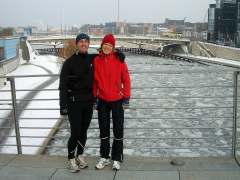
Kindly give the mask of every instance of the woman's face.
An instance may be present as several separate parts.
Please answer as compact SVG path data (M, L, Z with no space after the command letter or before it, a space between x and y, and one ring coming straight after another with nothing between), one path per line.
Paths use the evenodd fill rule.
M108 43L104 43L102 46L102 49L103 53L107 55L108 54L112 52L113 50L113 46L112 45Z

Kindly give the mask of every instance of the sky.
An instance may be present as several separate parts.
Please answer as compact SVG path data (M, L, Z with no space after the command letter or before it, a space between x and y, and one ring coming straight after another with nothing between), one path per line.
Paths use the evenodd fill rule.
M31 25L40 26L46 25L54 27L62 26L60 24L69 25L73 25L80 26L84 24L99 24L107 22L117 21L118 13L118 0L0 0L0 26L6 27L9 26L26 26ZM207 10L210 3L215 3L215 0L119 0L120 4L120 21L133 22L155 23L164 22L165 18L176 19L186 19L186 21L197 22L207 21Z

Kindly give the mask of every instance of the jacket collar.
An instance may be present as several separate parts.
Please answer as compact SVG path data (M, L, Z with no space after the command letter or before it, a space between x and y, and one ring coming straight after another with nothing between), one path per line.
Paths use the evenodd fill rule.
M99 54L100 59L101 58L112 57L114 54L114 52L112 52L108 54L107 55L102 52L104 51L100 51Z
M75 55L80 56L85 56L89 54L87 53L81 53L78 49L75 53Z

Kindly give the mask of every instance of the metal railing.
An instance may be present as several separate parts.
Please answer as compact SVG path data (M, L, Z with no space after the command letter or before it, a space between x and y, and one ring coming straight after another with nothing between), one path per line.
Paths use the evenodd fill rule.
M159 51L147 49L140 48L136 48L118 47L120 48L116 48L124 52L129 52L133 54L148 55L152 56L165 58L179 61L183 61L193 63L198 63L203 65L207 65L201 61L196 59L197 58L186 57L174 54L170 54L161 52ZM49 48L35 49L37 50L39 54L49 54L59 56L60 53L64 51L64 48L58 48L54 47L56 48Z
M125 128L126 134L124 139L127 145L124 147L127 149L165 150L187 150L208 149L230 151L232 155L238 163L237 151L240 151L238 132L239 125L238 121L238 80L239 72L233 72L233 82L224 84L192 85L184 86L176 85L168 86L164 85L132 87L132 91L154 91L158 93L165 92L169 93L173 90L179 89L194 93L196 89L214 89L232 91L232 93L219 95L219 93L207 95L191 95L191 93L182 95L150 96L141 96L134 92L132 98L133 103L125 115L126 122L129 123ZM50 141L56 139L65 139L69 137L54 134L60 130L68 130L69 127L60 125L42 126L34 126L34 121L48 122L60 119L62 121L66 119L59 116L43 117L41 111L59 111L59 107L46 107L42 108L36 107L28 107L26 104L23 108L20 102L43 102L58 101L58 95L51 98L18 98L17 94L24 92L35 92L37 94L41 92L49 93L50 92L57 92L59 88L30 89L16 88L15 83L16 79L40 77L45 78L59 77L58 73L53 75L39 75L7 76L1 76L0 78L5 78L10 84L10 89L1 89L0 93L11 93L11 98L0 99L0 111L9 111L8 117L1 117L0 122L13 122L0 127L0 131L8 133L0 133L6 139L1 141L0 147L17 147L17 154L23 154L22 148L33 147L45 149L50 148L66 148L66 144L58 145L49 145ZM135 71L130 74L140 75L146 73L159 75L184 74L211 73L210 71L194 72L185 72L177 71L167 72L155 71L149 72L139 71ZM23 130L49 130L47 135L22 135ZM44 139L48 142L44 144L31 144L22 142L23 138L28 139ZM166 105L162 104L159 106L154 105L154 102L166 100L169 101L178 101L179 105L175 104L171 106L171 102ZM31 111L41 116L31 117L21 116L21 112ZM214 122L218 120L224 120L231 123L227 125L214 123L210 126L211 123L203 124L209 121ZM96 123L97 116L93 116L93 126L89 128L92 132L98 130ZM150 114L138 116L132 115L135 111L144 112L149 111ZM20 123L22 120L31 122L33 126L21 126ZM16 138L16 143L5 143L7 138ZM208 102L210 100L214 103L217 99L219 103L196 105L198 103ZM139 147L136 141L146 142L146 146ZM99 139L98 136L91 136L87 139L95 141ZM163 145L158 145L160 141L171 141L171 143ZM211 145L207 143L204 145L198 142L206 141L210 142L217 141ZM99 147L96 145L91 145L86 147L95 149ZM15 130L15 135L12 135L9 130ZM157 146L148 144L148 141L157 144ZM138 130L147 131L144 133L137 133ZM183 141L184 143L178 145L177 141ZM220 141L227 141L221 145ZM127 120L136 123L133 125ZM181 104L182 100L187 102ZM150 121L155 121L151 125ZM156 122L161 125L156 126ZM174 114L174 117L168 114ZM51 134L49 131L55 131ZM178 122L184 121L183 124ZM149 100L149 104L145 101ZM167 114L164 112L172 112ZM175 140L176 144L173 143Z
M239 116L238 111L238 100L239 102L238 96L239 98L238 94L239 88L238 84L239 74L240 72L234 72L234 93L233 108L234 106L233 113L233 137L232 142L233 140L232 147L232 153L234 158L239 166L240 166L240 158L239 160L240 154L240 133L238 138L238 131L240 132L240 120L238 116ZM239 140L239 144L238 142Z

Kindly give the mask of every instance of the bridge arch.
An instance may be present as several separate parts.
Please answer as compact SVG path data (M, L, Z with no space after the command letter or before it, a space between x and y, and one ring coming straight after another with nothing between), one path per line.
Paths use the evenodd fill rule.
M161 47L161 51L162 53L173 54L184 54L188 53L188 49L187 45L174 43L173 44L169 44Z

